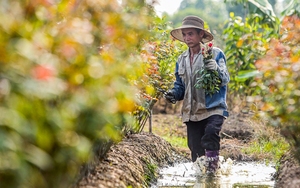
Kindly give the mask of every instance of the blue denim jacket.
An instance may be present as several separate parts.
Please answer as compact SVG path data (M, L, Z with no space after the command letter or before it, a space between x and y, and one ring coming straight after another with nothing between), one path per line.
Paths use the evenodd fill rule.
M212 115L221 115L225 117L228 116L226 100L227 89L227 85L230 79L228 71L226 65L226 58L223 52L219 48L213 47L213 56L217 64L217 69L219 76L221 80L221 84L220 91L215 93L211 97L210 95L206 95L204 89L196 89L194 86L196 82L196 78L199 77L197 72L203 65L203 57L201 52L194 56L194 60L191 66L190 60L189 49L180 55L176 64L176 69L175 73L176 79L174 86L172 90L175 95L175 99L179 101L183 99L182 112L182 118L183 122L192 121L199 121L207 118Z

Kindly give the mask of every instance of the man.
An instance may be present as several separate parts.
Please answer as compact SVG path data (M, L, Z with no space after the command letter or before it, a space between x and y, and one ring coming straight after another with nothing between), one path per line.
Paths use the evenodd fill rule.
M201 52L201 45L213 40L213 35L204 29L204 23L202 19L196 16L188 16L183 19L182 26L171 31L171 35L176 39L184 43L188 46L188 50L184 52L180 55L176 64L176 70L175 72L176 80L172 89L168 91L165 97L169 102L183 100L182 113L182 121L187 125L187 133L188 145L191 152L192 161L195 162L197 158L205 155L209 161L207 169L207 172L214 174L218 167L220 144L220 138L219 133L225 118L228 117L226 98L227 86L226 86L230 79L226 65L226 59L224 54L219 48L213 47L212 51L213 59L207 60L207 62L203 62L203 56ZM195 89L196 78L199 77L198 71L203 66L209 70L216 70L221 81L220 90L212 95L207 95L203 89Z

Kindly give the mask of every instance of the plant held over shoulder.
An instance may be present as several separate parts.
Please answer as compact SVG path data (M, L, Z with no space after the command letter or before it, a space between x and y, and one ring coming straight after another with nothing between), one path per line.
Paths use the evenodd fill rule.
M220 86L221 81L219 77L219 74L217 70L207 70L209 69L205 68L205 64L209 62L210 59L213 59L212 48L213 50L213 43L211 42L207 44L203 44L201 50L202 50L203 60L204 64L200 70L198 70L197 74L199 74L201 76L196 78L196 84L193 86L198 89L201 88L205 90L205 94L212 95L216 92L219 92L220 88L219 86Z

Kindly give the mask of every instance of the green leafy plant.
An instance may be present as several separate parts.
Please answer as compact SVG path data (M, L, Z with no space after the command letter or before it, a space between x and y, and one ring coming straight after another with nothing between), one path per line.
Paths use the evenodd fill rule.
M255 77L259 74L254 64L257 59L265 54L268 48L268 44L271 39L272 38L276 37L276 33L274 33L274 29L266 25L264 26L260 24L263 18L258 15L250 15L245 19L245 23L240 17L235 17L232 12L227 28L224 30L224 34L226 43L225 53L226 53L228 69L231 76L231 80L229 84L230 92L236 96L243 95L247 96L256 95L260 93L260 89L257 87L257 83L255 81Z
M229 104L234 104L240 100L244 100L249 96L259 96L261 91L255 78L259 73L255 66L255 61L264 55L269 47L269 43L272 38L278 38L279 18L274 13L273 9L269 2L265 0L231 0L225 2L242 5L243 9L243 17L235 16L233 12L230 13L230 17L226 27L223 33L224 39L226 42L226 47L224 51L227 58L227 65L230 76L229 89ZM242 106L250 105L251 104L246 104Z
M209 70L205 68L205 63L209 62L207 61L213 58L212 51L213 47L213 43L211 41L210 43L201 45L201 47L202 45L201 52L203 56L203 60L204 64L201 68L201 69L197 71L197 74L201 77L197 77L196 80L194 87L198 89L200 88L205 90L205 94L212 96L214 93L219 92L220 88L221 81L217 70Z
M146 185L150 185L151 181L156 178L157 174L157 170L158 166L155 164L153 164L148 161L146 161L147 169L145 170L146 172L144 176L145 181Z

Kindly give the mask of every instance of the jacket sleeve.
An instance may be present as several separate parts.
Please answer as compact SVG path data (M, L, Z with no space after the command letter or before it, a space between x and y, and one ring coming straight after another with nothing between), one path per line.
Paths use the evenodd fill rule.
M222 82L221 81L221 86L227 85L230 80L230 78L226 64L226 58L223 52L221 51L217 54L216 61L218 65L217 71L219 72L219 76Z
M175 99L178 101L183 100L185 92L185 87L183 82L182 81L182 80L179 75L178 70L179 68L178 63L177 61L176 66L175 75L176 79L174 83L174 85L173 89L172 89L175 96Z

